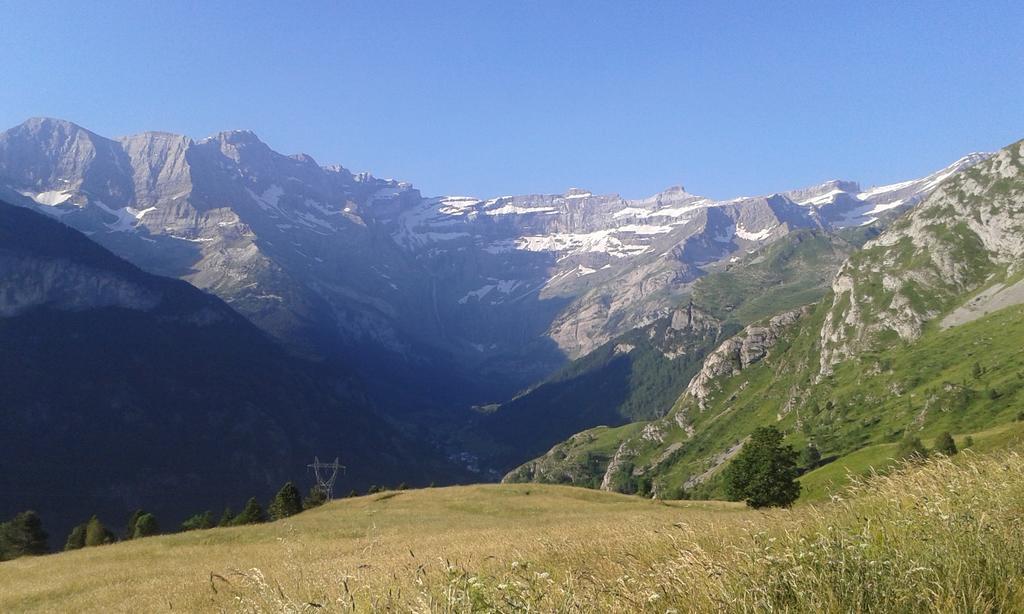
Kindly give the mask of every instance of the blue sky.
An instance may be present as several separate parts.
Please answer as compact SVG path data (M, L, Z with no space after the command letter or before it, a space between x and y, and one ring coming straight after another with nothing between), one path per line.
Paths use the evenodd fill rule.
M877 184L923 175L971 151L995 149L1024 136L1024 3L1016 2L504 2L53 2L0 0L0 126L9 127L37 114L65 118L108 136L160 129L201 137L226 129L249 128L282 153L307 152L320 161L414 182L426 194L469 194L483 197L528 192L561 192L572 185L636 198L679 183L696 193L717 197L772 192L839 177Z

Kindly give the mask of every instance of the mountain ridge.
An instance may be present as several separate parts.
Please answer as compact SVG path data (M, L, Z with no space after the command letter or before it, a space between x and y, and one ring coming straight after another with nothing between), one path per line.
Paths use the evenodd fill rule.
M839 227L868 220L881 207L907 207L927 181L896 183L910 195L895 200L891 189L832 195L827 203L798 203L788 192L716 202L693 194L677 185L647 198L630 200L574 188L561 195L504 196L485 200L456 196L424 197L410 184L319 163L306 154L279 155L249 130L224 131L200 140L164 132L145 132L109 140L65 120L35 118L0 135L0 183L33 200L33 206L85 232L121 256L159 274L183 278L224 298L258 325L287 342L321 354L338 345L350 347L380 346L419 365L443 355L471 372L510 380L504 389L510 391L529 384L622 333L666 316L707 268L801 227ZM822 185L800 192L821 199Z

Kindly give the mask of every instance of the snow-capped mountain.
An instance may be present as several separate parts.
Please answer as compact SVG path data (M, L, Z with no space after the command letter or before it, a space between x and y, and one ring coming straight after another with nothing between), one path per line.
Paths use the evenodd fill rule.
M929 193L943 176L984 159L984 154L971 155L924 179L862 190L855 183L837 181L794 192L724 201L703 198L676 187L639 201L574 188L561 195L508 196L489 199L450 196L425 198L410 184L318 164L310 156L277 154L250 132L232 130L198 141L182 136L155 132L115 139L104 138L64 120L33 119L0 135L0 195L53 215L146 270L182 278L221 297L264 329L299 346L323 351L338 343L371 343L408 356L427 349L444 351L466 366L504 375L518 385L536 380L569 357L579 356L616 335L668 314L707 268L734 259L799 227L838 228L869 223L882 213L909 207Z

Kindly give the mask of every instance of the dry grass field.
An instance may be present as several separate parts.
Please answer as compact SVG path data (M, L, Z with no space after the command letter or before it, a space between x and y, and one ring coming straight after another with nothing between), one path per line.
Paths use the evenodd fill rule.
M337 501L280 522L256 526L216 529L164 536L0 564L0 611L40 610L59 611L205 611L245 609L250 598L261 602L257 608L275 612L285 608L276 602L262 604L264 598L295 600L300 605L311 601L334 608L415 601L423 590L420 580L446 578L450 568L501 574L515 561L540 568L566 564L565 552L589 545L599 549L625 548L645 535L668 531L682 519L711 525L725 516L749 516L739 505L724 503L659 503L633 497L565 487L482 485L389 492ZM260 594L260 577L274 589L267 595Z
M1024 459L1011 451L986 454L962 453L952 460L941 458L862 481L827 503L759 513L726 503L664 503L567 487L526 485L489 485L390 492L336 502L278 523L164 536L0 564L0 611L54 611L151 612L167 611L322 612L375 611L420 612L692 612L1024 612Z

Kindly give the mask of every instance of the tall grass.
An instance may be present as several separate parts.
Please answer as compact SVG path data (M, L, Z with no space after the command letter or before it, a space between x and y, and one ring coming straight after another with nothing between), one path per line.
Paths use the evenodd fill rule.
M220 607L256 612L405 611L424 613L503 612L1024 612L1024 459L1013 451L986 455L962 454L957 459L937 458L920 465L907 464L890 473L859 479L828 503L785 511L778 510L755 514L723 514L720 522L679 522L667 530L623 526L604 534L552 544L543 560L496 560L485 568L470 568L442 560L408 565L401 576L358 594L347 577L308 576L293 595L257 569L238 572L224 583Z

